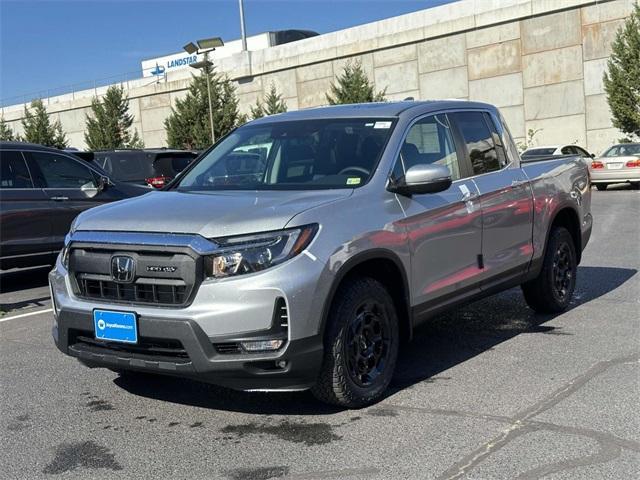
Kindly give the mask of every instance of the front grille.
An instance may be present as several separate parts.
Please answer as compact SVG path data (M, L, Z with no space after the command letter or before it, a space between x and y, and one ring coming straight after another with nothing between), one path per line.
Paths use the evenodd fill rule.
M156 283L145 283L145 279L138 279L135 283L127 284L120 284L109 279L97 278L84 274L77 274L76 278L79 289L79 295L83 297L108 300L122 301L136 303L150 303L170 305L180 305L186 302L188 295L187 286L182 282Z
M213 345L217 353L222 354L239 354L244 352L238 342L229 342L225 343L217 343Z
M118 250L104 246L83 245L71 249L69 261L76 295L83 298L113 303L144 304L151 304L159 306L186 306L197 288L201 274L201 258L185 249L174 251L161 250L144 246L123 248ZM130 283L116 282L112 276L111 265L113 256L128 256L134 260L133 277Z
M147 337L139 337L137 344L130 344L100 340L95 338L90 331L69 329L69 346L81 346L86 348L95 353L111 354L124 353L133 358L137 358L147 360L169 360L180 363L184 363L189 361L189 356L182 344L179 340L171 339L162 339Z

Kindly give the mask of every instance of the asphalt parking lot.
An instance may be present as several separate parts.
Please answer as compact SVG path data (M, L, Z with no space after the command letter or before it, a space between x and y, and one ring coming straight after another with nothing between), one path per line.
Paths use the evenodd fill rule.
M178 379L146 377L129 380L107 370L90 370L55 350L50 334L51 316L45 268L2 273L0 301L0 431L2 478L85 478L330 479L430 479L637 478L640 473L640 242L640 192L622 187L593 193L594 232L579 270L578 286L572 308L560 316L538 316L526 307L518 288L436 318L417 333L417 338L403 350L390 394L378 404L361 410L336 410L318 403L308 393L270 394L241 393Z

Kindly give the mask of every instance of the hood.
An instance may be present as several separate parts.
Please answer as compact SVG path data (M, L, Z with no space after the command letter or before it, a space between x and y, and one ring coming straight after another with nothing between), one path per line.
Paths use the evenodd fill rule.
M309 191L261 191L255 192L239 191L193 192L160 191L108 204L89 210L79 215L75 230L98 231L124 231L197 234L209 238L283 229L291 218L304 211L330 202L349 197L353 191L349 189L339 190Z

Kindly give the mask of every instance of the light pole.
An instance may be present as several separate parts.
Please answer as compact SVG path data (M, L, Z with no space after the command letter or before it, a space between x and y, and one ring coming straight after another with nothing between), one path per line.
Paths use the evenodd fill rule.
M247 49L246 30L245 26L244 11L243 0L239 0L240 25L241 27L242 50L242 51L246 51Z
M182 48L188 53L191 54L195 53L200 54L204 54L204 59L190 64L190 67L204 71L206 78L207 87L208 105L211 139L212 144L215 143L215 134L213 116L213 110L211 94L210 79L210 67L214 64L208 58L208 54L224 44L220 37L214 37L196 41L196 44L190 42Z

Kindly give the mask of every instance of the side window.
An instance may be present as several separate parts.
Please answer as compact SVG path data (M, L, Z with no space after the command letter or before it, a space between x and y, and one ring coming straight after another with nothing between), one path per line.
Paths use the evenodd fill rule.
M394 178L398 178L403 175L405 171L415 165L424 164L436 164L448 167L453 180L461 179L459 164L451 131L446 115L439 114L426 117L413 125L409 131L401 149L400 156L393 171Z
M509 162L507 158L506 151L503 141L503 132L498 130L495 126L500 124L498 123L497 125L489 114L485 112L484 115L485 120L491 131L494 142L499 163L500 169L505 167Z
M33 188L33 184L25 161L21 153L17 151L0 151L0 188L14 188L16 189Z
M495 131L495 127L492 124L491 131L487 121L486 114L478 111L472 111L468 112L460 112L452 114L466 144L467 150L471 164L473 173L475 175L496 171L506 166L506 159L502 145L496 145L496 137L499 137Z
M564 156L565 155L575 154L575 153L572 147L568 146L566 146L562 148L561 152Z
M580 147L575 146L573 147L574 149L576 154L582 157L588 157L590 156L589 153Z
M30 152L30 157L38 168L39 172L38 179L43 188L66 188L97 187L96 179L90 169L77 161L65 156L44 152Z

